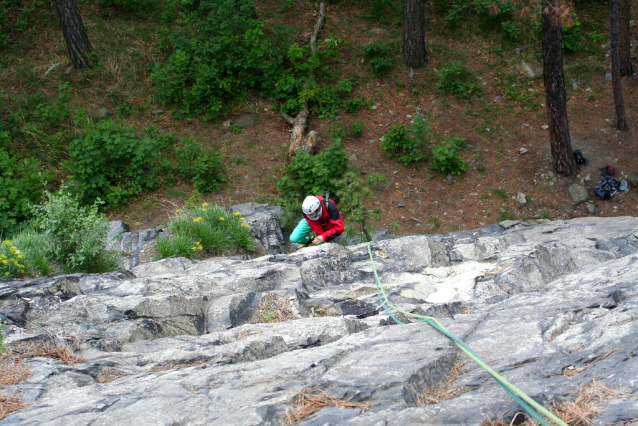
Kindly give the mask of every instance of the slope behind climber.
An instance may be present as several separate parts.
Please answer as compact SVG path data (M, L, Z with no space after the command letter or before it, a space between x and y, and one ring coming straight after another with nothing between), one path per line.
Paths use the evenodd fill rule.
M304 217L297 226L290 236L290 241L302 245L307 244L311 239L307 236L311 231L315 233L316 237L311 241L314 244L320 244L326 242L333 242L344 233L344 224L340 213L334 201L321 196L309 196L303 201L302 208Z

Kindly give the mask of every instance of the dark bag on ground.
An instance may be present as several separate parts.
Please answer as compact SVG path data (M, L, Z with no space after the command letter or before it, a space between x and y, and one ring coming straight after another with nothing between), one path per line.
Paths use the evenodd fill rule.
M602 200L606 200L611 198L617 191L619 185L619 181L615 179L610 176L605 176L603 179L594 189L595 194Z

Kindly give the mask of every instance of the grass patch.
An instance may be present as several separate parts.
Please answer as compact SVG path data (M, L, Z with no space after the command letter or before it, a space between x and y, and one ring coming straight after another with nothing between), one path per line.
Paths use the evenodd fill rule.
M288 321L296 317L289 303L276 294L274 293L266 293L261 296L257 311L257 323L272 323Z
M244 223L244 218L238 213L233 213L222 207L204 203L200 205L186 207L177 210L175 218L169 223L170 236L158 238L156 244L159 259L180 256L191 258L203 258L212 255L227 255L247 253L252 253L258 249L254 238L250 233L250 226Z
M468 392L470 389L465 386L463 386L452 388L453 382L467 371L463 368L467 362L457 362L450 371L450 374L447 379L436 384L427 391L429 392L417 396L417 405L421 407L432 404L437 404L447 400L455 398L464 393Z
M507 192L502 189L493 189L492 192L494 195L500 198L504 201L506 201L508 197Z

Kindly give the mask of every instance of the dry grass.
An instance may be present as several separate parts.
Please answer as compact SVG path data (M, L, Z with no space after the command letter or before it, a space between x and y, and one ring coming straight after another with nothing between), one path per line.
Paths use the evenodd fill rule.
M277 294L271 293L266 293L261 296L257 311L257 318L255 322L260 323L270 323L283 322L296 318L292 308L289 303L281 298Z
M7 353L16 355L22 358L46 357L60 360L61 361L66 364L74 364L83 362L82 358L74 353L73 349L67 345L61 344L57 344L46 342L29 342L12 345L7 349Z
M564 371L564 375L568 377L571 377L584 371L595 364L597 362L605 359L615 352L620 349L612 349L604 355L598 357L592 361L592 362L585 366L580 368L566 368Z
M103 369L101 372L101 378L96 382L101 383L108 383L126 375L115 370L111 369Z
M306 418L314 414L327 407L361 408L363 413L373 404L369 402L350 402L354 396L348 399L343 399L345 394L338 398L329 396L326 391L315 388L306 390L302 390L294 397L290 403L290 407L284 416L286 426L294 426Z
M463 386L452 388L452 385L457 378L464 374L467 371L463 368L466 362L458 363L451 369L450 374L446 380L438 383L429 389L427 393L417 396L417 406L424 406L432 404L437 404L441 402L455 398L464 393L468 392L469 388Z
M21 402L21 397L17 396L6 396L0 394L0 421L6 417L10 414L14 412L22 410L30 406L31 404Z
M553 406L552 413L560 419L571 426L586 426L591 425L592 421L597 417L600 411L597 407L603 405L608 400L614 398L621 398L634 397L638 396L617 391L611 389L598 382L595 379L588 383L583 383L574 394L577 396L573 401L567 401ZM521 426L536 426L538 422L528 419L519 424L520 416L529 417L523 412L515 414L510 422L505 421L506 412L497 419L488 419L481 423L485 426L509 426L515 423ZM632 420L624 420L622 423L637 421L638 419ZM603 425L610 426L613 424Z

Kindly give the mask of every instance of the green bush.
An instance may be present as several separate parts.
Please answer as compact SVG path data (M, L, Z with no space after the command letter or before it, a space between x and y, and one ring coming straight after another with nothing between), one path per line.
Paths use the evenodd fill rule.
M513 6L511 2L507 1L503 2L496 0L484 0L478 4L475 9L479 18L479 25L481 29L486 32L492 30L501 28L502 23L509 21L513 18Z
M445 175L450 174L455 175L459 175L467 170L467 165L465 161L457 155L458 151L465 145L466 141L464 138L451 138L448 140L444 141L440 144L432 147L433 165L433 169L438 171Z
M334 194L336 189L334 181L340 178L348 167L349 161L348 156L340 142L335 141L324 151L316 155L311 155L304 151L297 151L290 162L286 167L285 174L277 181L277 187L281 194L278 203L289 210L298 211L301 202L307 195L323 195L327 190Z
M283 58L283 52L274 39L265 35L263 22L253 18L253 0L189 0L181 3L191 11L183 14L180 22L183 26L174 30L171 36L173 52L164 64L157 64L154 68L151 77L152 82L157 85L160 99L176 104L180 115L204 114L204 120L218 117L223 105L248 88L272 90L279 74Z
M228 254L234 254L238 252L254 252L257 248L255 239L250 232L250 226L244 223L244 218L238 213L231 213L225 208L204 203L200 205L186 207L177 211L177 216L167 225L171 232L170 236L158 238L156 242L156 246L161 258L180 256L190 257L201 257L205 254L213 255Z
M81 137L73 141L69 147L69 159L67 167L73 177L74 190L79 193L82 203L87 204L93 203L98 197L108 201L109 205L116 207L127 202L129 197L155 189L159 186L159 176L166 172L166 165L162 166L161 153L167 147L168 139L160 137L151 132L144 137L139 137L135 128L111 121L101 121L95 128L87 130Z
M358 120L355 120L350 127L350 134L354 137L358 137L362 135L364 126L362 121Z
M194 140L186 138L181 141L171 134L159 134L155 128L149 126L143 134L133 127L111 121L101 121L95 128L85 131L82 136L71 143L69 149L69 159L66 165L72 176L73 190L79 194L84 205L95 201L98 197L107 201L109 206L116 207L127 202L129 197L158 188L169 173L181 176L191 182L196 189L206 192L219 189L225 172L221 155L217 150L207 150L196 144Z
M418 164L428 159L427 150L429 142L428 137L429 131L432 129L422 115L419 114L414 117L414 124L408 129L402 124L392 126L383 138L380 146L382 150L388 152L387 157L395 156L399 162L407 166Z
M44 187L44 178L51 177L50 173L40 174L39 169L39 161L27 158L22 159L0 147L0 235L7 237L17 234L25 224L30 215L32 205L39 203Z
M481 92L481 88L475 75L470 72L462 63L461 61L453 61L445 67L439 70L439 81L435 87L445 93L452 94L461 98L469 98L473 95Z
M174 154L176 161L175 173L190 181L196 190L207 192L220 189L220 184L225 181L225 169L222 163L222 157L218 150L207 150L196 144L194 140L187 138L181 141L175 148Z
M365 19L372 20L385 24L398 24L402 22L403 14L403 7L402 3L395 0L371 0L368 4L370 9L363 15Z
M104 272L117 269L117 262L114 255L106 251L106 238L108 230L108 221L104 215L98 212L99 201L90 206L81 207L77 198L71 196L62 189L58 193L52 194L45 190L42 204L34 208L35 217L32 222L36 230L41 232L50 243L52 256L55 260L65 266L65 270L69 272L88 272L93 273Z
M392 55L392 48L387 45L382 45L376 42L364 46L362 50L362 54L366 62L368 62L371 68L372 74L377 77L380 77L388 73L394 65L394 58Z
M562 32L563 36L562 41L562 48L574 52L579 50L584 39L581 29L581 25L578 16L574 10L570 8L571 25L562 25ZM539 8L537 15L537 19L535 23L535 30L538 40L542 40L542 14Z
M337 190L336 194L340 200L339 208L346 221L359 224L362 233L366 241L372 241L371 235L374 231L370 229L369 221L373 220L377 221L381 220L382 209L378 208L372 209L366 206L366 201L372 197L373 193L373 188L378 185L386 185L390 182L383 174L377 173L371 173L364 177L353 171L349 171L344 174L343 178L336 182Z

